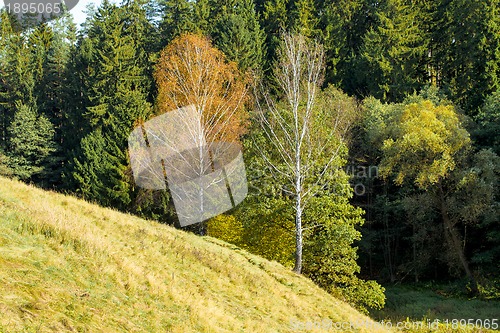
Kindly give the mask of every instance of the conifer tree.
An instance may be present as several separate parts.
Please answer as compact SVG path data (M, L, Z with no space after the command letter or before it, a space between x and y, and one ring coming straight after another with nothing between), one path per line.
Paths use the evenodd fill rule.
M475 115L487 96L500 88L500 8L498 0L479 1L451 0L443 9L447 24L438 33L446 38L443 42L444 54L440 54L438 60L443 73L442 85L450 91L451 97L463 107L471 115Z
M7 66L6 62L9 44L9 41L13 33L13 30L11 24L11 19L5 10L1 10L0 13L0 148L5 148L7 135L7 129L9 121L8 115L9 111L7 103L8 93L7 81L5 79L6 74L5 69Z
M33 73L31 63L31 56L27 41L27 34L21 34L20 24L15 17L2 10L0 13L0 71L0 126L1 142L0 146L6 148L9 135L8 128L13 119L15 113L17 109L16 102L35 107L34 84Z
M62 129L64 126L64 115L66 104L71 103L68 88L70 82L71 74L68 69L72 54L76 41L76 28L71 16L67 14L54 21L53 32L53 37L50 46L47 50L45 60L43 65L44 69L43 77L38 83L37 92L39 108L49 119L55 125L56 135L56 141L62 145Z
M387 101L400 101L404 96L417 90L423 82L421 70L418 66L427 48L426 41L417 21L417 12L413 6L407 4L402 0L387 0L377 13L377 21L376 26L367 32L364 38L362 54L367 64L366 74L366 81L370 94Z
M319 28L324 43L326 55L326 82L341 86L345 92L352 94L363 95L362 81L359 78L360 64L360 49L365 33L373 25L374 12L374 8L369 1L361 0L344 0L340 1L333 1L323 2L318 9L321 13L320 17Z
M66 14L56 20L53 25L48 26L47 24L43 23L36 28L30 36L30 46L32 57L32 65L35 82L34 93L39 112L47 117L54 127L55 132L54 137L58 150L53 153L52 160L55 164L51 166L52 171L48 176L47 183L54 185L60 185L60 180L65 153L61 148L62 141L62 130L64 125L63 112L65 104L69 102L67 91L68 79L67 67L70 55L70 49L75 37L74 25L69 14Z
M83 89L88 95L88 100L83 103L87 106L83 115L85 134L81 142L79 155L74 160L74 168L72 176L80 193L87 198L98 201L105 205L112 205L125 210L132 199L132 183L127 174L128 165L126 149L128 136L136 121L147 118L150 113L150 105L147 100L151 83L149 77L144 48L141 44L145 38L139 32L144 30L138 24L144 24L143 20L128 21L127 17L130 10L139 10L129 7L135 4L118 7L105 1L96 13L89 27L88 36L80 44L81 57L86 66L83 70L82 81L84 85ZM141 15L146 15L143 10Z
M254 4L252 0L243 0L238 2L233 6L228 8L228 6L223 6L222 13L218 18L215 26L211 33L214 39L216 46L231 60L236 62L241 70L254 69L260 69L264 56L264 51L265 35L259 24Z
M256 1L257 8L261 8L259 14L262 28L264 29L266 36L266 41L267 51L264 66L265 70L270 74L272 73L272 69L273 63L276 58L276 51L279 45L281 33L288 30L290 22L289 18L289 14L291 11L291 4L290 0L271 0L269 1Z
M32 105L35 103L34 88L35 83L31 63L32 57L30 53L30 49L26 39L26 35L16 32L11 34L4 41L4 51L0 60L2 64L1 71L2 71L0 103L6 110L7 113L12 115L16 107L15 102L20 100L23 104Z
M315 0L295 0L293 5L293 9L291 17L292 23L291 29L302 35L306 37L317 37L318 32L317 28L318 22L318 12L315 6Z
M172 40L179 35L185 32L194 32L196 29L196 24L194 21L194 7L193 3L187 0L165 0L161 5L161 10L163 18L160 24L161 46L164 47Z
M38 114L36 109L20 102L16 102L16 111L13 120L8 129L9 134L8 147L9 164L14 176L22 180L42 180L50 170L51 162L51 154L57 149L53 140L54 130L52 125L48 119L43 115Z

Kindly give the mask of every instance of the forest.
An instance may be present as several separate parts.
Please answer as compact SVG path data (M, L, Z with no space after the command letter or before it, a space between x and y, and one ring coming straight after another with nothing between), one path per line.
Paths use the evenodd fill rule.
M349 0L327 1L301 0L128 0L116 3L105 0L98 7L88 6L86 22L77 28L70 11L50 21L22 20L3 9L0 13L0 174L55 191L72 194L92 202L180 228L170 191L139 188L134 181L126 142L131 131L153 117L183 106L195 105L206 121L223 120L225 137L212 137L238 143L242 147L249 189L248 197L237 207L200 224L184 228L196 234L214 236L288 267L364 311L383 308L385 300L383 284L455 283L465 295L498 301L500 294L500 89L500 6L498 0Z

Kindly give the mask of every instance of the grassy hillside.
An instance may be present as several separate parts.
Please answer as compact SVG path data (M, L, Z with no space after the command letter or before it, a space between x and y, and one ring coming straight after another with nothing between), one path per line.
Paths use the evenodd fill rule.
M387 332L369 319L317 287L312 282L289 271L278 264L247 253L228 244L209 237L198 237L163 225L92 205L72 197L43 191L14 181L0 178L0 332L239 332L288 332L309 321L330 320L334 323L352 323L357 326L355 332Z

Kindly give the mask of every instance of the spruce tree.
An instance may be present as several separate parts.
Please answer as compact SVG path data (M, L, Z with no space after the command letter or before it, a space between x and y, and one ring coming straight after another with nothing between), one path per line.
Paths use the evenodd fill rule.
M420 71L419 65L427 47L425 36L417 21L417 11L415 6L409 5L402 0L387 0L377 13L377 25L365 34L362 54L367 65L365 76L365 81L371 94L386 101L401 101L404 96L417 90L423 83L423 75Z
M56 149L55 142L53 141L54 129L51 123L44 115L40 115L34 107L17 102L14 118L8 129L9 135L8 148L9 164L14 176L22 180L31 180L40 181L44 179L52 166L51 155Z
M7 59L7 54L9 45L9 41L13 33L13 30L11 24L11 19L5 10L1 10L0 13L0 80L0 148L5 148L7 136L7 129L9 121L9 109L7 104L8 96L8 87L5 78L6 74L5 70L8 64Z
M306 37L316 37L320 31L317 30L318 22L318 13L315 2L314 0L295 0L293 4L293 9L291 17L292 24L291 29L301 34Z
M289 30L290 24L289 13L291 13L291 4L290 0L271 0L269 1L257 1L257 8L260 8L259 16L261 21L261 25L265 32L266 36L266 48L267 50L264 65L265 71L270 74L272 73L272 67L276 57L276 51L280 42L280 36L282 32Z
M187 0L165 0L161 5L162 20L161 20L160 24L161 46L164 47L177 36L184 32L192 32L196 30L196 23L194 22L193 11L193 3Z
M225 6L220 10L223 10L217 21L214 28L211 32L217 47L231 60L236 62L243 71L250 69L257 69L261 68L264 55L264 51L265 35L259 24L254 4L252 0L243 0L238 2L232 7Z
M463 107L471 115L475 115L487 96L500 88L500 8L498 0L479 1L451 0L442 7L444 19L447 24L438 33L447 38L442 41L444 49L437 60L442 70L442 85L450 91L451 97Z
M16 33L12 33L5 41L4 53L2 56L2 73L0 103L3 107L7 109L7 113L13 115L16 105L16 101L20 101L24 104L31 105L35 103L34 88L35 83L31 64L32 58L27 40L26 34Z
M44 69L43 78L38 82L37 89L38 103L40 111L44 113L54 125L56 130L55 137L58 144L63 144L62 136L62 132L65 125L65 113L68 106L72 101L69 93L70 79L72 75L68 70L72 54L71 53L76 41L76 27L72 20L71 16L67 14L54 21L53 32L53 37L49 47L47 50L45 60L43 65Z
M321 13L320 17L319 28L325 46L327 67L325 80L330 83L343 87L344 91L351 94L363 95L365 91L362 87L362 82L360 79L360 48L365 34L373 24L375 8L369 1L363 0L342 0L340 1L331 1L323 2L318 9Z
M79 53L85 66L82 74L83 90L87 95L88 100L83 103L86 107L83 111L83 135L78 156L74 159L72 176L78 191L86 198L119 208L126 209L133 199L133 184L127 175L128 166L127 153L127 138L135 123L140 119L144 120L150 115L150 105L147 100L151 84L148 72L147 56L144 52L143 42L145 37L141 32L143 28L135 24L144 24L144 20L128 20L129 10L137 10L145 16L145 12L132 7L134 4L118 7L105 1L98 10L89 27L87 39L81 41Z
M0 11L0 18L1 22L0 39L0 102L1 122L0 126L1 134L1 143L0 147L6 147L9 135L8 128L13 119L15 113L17 109L16 102L31 106L35 106L34 85L34 80L31 62L32 57L30 51L27 41L28 33L21 34L21 29L19 23L16 18L10 15L5 11Z

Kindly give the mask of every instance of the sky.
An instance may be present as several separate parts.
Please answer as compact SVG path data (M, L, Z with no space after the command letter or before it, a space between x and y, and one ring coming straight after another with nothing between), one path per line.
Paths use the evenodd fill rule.
M89 3L94 3L97 7L101 2L101 0L80 0L75 8L73 8L70 12L72 13L75 22L78 26L85 21L86 15L84 12L86 7Z
M78 26L85 21L86 17L86 15L84 12L88 4L94 3L96 8L97 7L101 4L102 0L79 0L77 6L70 11L72 13L75 22ZM121 3L121 1L117 0L110 0L110 2L115 3Z

